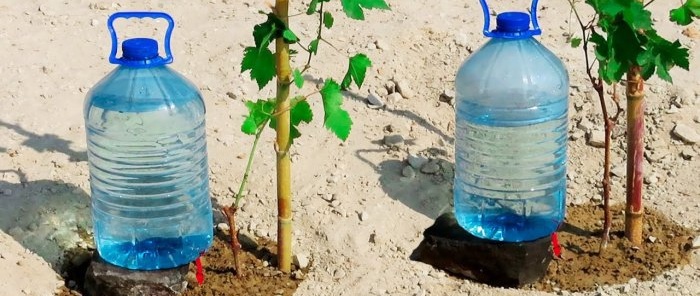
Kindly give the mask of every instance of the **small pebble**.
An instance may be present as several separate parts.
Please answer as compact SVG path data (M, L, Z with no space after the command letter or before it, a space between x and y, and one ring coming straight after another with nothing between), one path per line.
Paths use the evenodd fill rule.
M367 99L368 105L370 108L375 109L383 107L385 104L379 96L379 95L376 94L372 92L371 91L368 95Z
M310 262L309 257L307 254L303 253L298 253L300 254L295 254L293 257L293 261L294 265L298 267L300 269L304 269L308 267Z
M303 280L304 278L304 274L301 270L297 270L292 273L292 277L296 280Z
M361 212L360 212L358 216L360 221L366 221L369 217L370 216L366 213L368 212L363 211Z
M405 98L409 99L415 97L415 93L411 88L409 83L405 80L400 79L396 79L394 80L396 87L396 91L400 93Z
M395 104L399 102L405 98L400 94L401 93L395 92L390 94L387 97L387 101L390 103Z
M401 135L397 134L392 134L394 135L387 135L385 136L383 141L386 146L399 146L404 144L404 139Z
M691 247L691 248L696 249L700 248L700 236L696 237L695 237L692 242Z
M656 242L657 238L653 236L650 236L647 238L649 242L654 243Z
M440 167L438 163L435 161L431 161L426 163L421 167L421 172L427 174L434 174L440 171Z
M387 43L383 40L379 39L380 40L376 40L374 43L376 47L377 48L383 50L389 50L390 48L389 44Z
M594 130L589 133L588 140L588 145L598 148L603 148L605 145L605 135L604 131L598 130Z
M230 226L226 223L218 223L216 227L218 231L220 231L226 233L230 231Z
M416 173L413 167L409 165L410 166L405 166L402 171L402 175L407 178L414 178L416 177Z
M689 144L693 144L699 142L700 142L700 135L692 128L686 125L681 123L677 123L672 131L673 135L679 138L685 142Z

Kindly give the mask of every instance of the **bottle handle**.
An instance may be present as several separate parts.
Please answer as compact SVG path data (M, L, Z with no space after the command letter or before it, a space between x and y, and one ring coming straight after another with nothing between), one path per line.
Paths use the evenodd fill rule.
M117 34L113 24L116 19L122 18L126 19L133 18L140 18L165 19L168 23L168 27L165 34L164 43L165 56L162 61L163 64L171 63L173 60L170 44L172 32L174 28L174 21L171 16L163 12L117 12L110 16L107 23L111 38L111 50L109 58L109 62L113 64L122 64L119 58L116 57L118 42Z
M484 17L484 23L483 34L488 37L498 37L499 35L493 31L490 30L490 10L486 1L487 0L479 0L483 11ZM538 23L537 16L537 12L538 0L533 0L530 7L530 16L533 29L528 31L530 36L539 35L541 34L541 30Z

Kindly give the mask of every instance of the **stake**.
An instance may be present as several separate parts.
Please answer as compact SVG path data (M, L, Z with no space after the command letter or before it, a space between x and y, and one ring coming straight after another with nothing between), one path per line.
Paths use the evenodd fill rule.
M278 222L278 259L279 269L283 272L287 273L291 272L291 252L292 231L291 176L291 163L288 151L290 146L290 112L289 89L291 80L291 75L289 45L285 42L283 38L276 38L276 47L277 84L276 103L277 123L276 128L277 176ZM276 0L275 10L276 16L286 24L288 23L289 0Z
M642 245L643 213L643 207L642 203L644 147L643 139L644 133L644 111L645 107L644 94L644 81L640 73L641 68L635 65L630 68L627 74L627 87L626 91L627 105L627 178L625 224L625 235L634 245Z

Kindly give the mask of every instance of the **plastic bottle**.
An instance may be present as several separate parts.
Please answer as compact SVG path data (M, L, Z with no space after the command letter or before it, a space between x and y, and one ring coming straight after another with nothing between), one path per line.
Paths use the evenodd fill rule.
M528 241L551 235L563 220L565 211L569 79L565 67L557 57L533 37L541 33L536 18L537 0L532 3L531 14L520 12L507 12L497 15L497 28L489 32L489 10L484 0L480 0L486 20L483 34L492 38L465 61L458 71L456 79L456 169L454 189L455 215L459 223L465 230L478 237L497 241L516 242Z
M115 265L130 269L149 270L169 268L187 264L195 259L211 245L213 230L213 219L208 183L208 171L205 129L205 105L196 86L167 66L172 61L170 38L174 23L170 15L154 12L120 12L112 15L107 22L113 42L109 62L119 65L91 89L86 98L84 112L86 126L94 231L97 250L103 259ZM165 18L169 24L165 37L165 58L160 56L157 40L143 38L128 39L122 42L122 57L117 59L117 37L112 24L116 18Z

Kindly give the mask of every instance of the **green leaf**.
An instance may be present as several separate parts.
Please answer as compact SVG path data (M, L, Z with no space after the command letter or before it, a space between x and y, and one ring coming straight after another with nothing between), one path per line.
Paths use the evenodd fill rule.
M352 126L352 121L349 114L346 110L342 109L343 97L338 83L331 79L325 81L324 85L320 91L322 97L325 115L324 116L324 125L336 135L340 139L343 141L347 140Z
M241 73L250 70L250 77L257 82L260 90L267 85L273 78L276 74L276 68L274 55L267 47L263 48L247 47L244 51L244 56L241 65Z
M328 29L332 28L334 23L334 19L332 14L331 13L326 11L327 12L324 12L323 20L324 26Z
M283 31L282 35L285 42L285 43L289 44L293 44L299 41L299 40L295 33L289 29L288 28Z
M255 42L256 48L262 48L267 47L275 36L276 30L276 26L274 22L272 22L268 19L265 23L258 24L254 26L253 30L253 34Z
M253 135L257 134L267 121L271 119L275 106L274 99L259 99L255 102L251 101L246 101L245 104L249 112L241 126L241 131L249 135Z
M570 41L571 47L575 48L579 47L582 41L582 39L577 37L574 37L570 39Z
M679 24L684 26L693 22L693 18L700 18L700 0L687 0L682 6L677 8L670 11L670 19L675 22Z
M683 6L676 9L671 10L670 13L670 20L677 23L678 24L683 26L688 25L693 22L692 17L692 13L687 7Z
M625 21L629 24L632 29L637 30L648 30L652 28L651 12L647 10L643 7L643 4L637 1L632 1L627 8L622 12Z
M662 59L661 56L656 56L654 63L656 67L656 73L658 77L662 79L671 83L672 83L672 79L669 72L668 71L669 69Z
M309 47L308 48L309 52L314 54L315 55L317 54L319 42L319 39L314 39L309 43Z
M309 123L313 120L313 113L308 103L303 96L298 96L290 100L290 140L293 144L294 139L299 138L301 134L298 129L298 127L302 122ZM270 120L269 126L274 129L276 128L277 124L277 120L274 116Z
M353 19L358 20L364 20L364 14L363 9L382 9L386 10L390 9L389 5L383 0L341 0L342 5L343 9L347 16Z
M304 83L304 79L300 70L296 69L293 72L293 80L295 85L300 89L303 87Z
M306 12L307 15L311 15L317 12L317 7L319 3L319 0L311 0L311 3L310 1L309 6Z
M365 55L363 54L357 54L349 59L349 64L348 69L341 84L341 89L347 89L353 81L360 89L364 81L366 74L367 68L372 66L371 60Z

